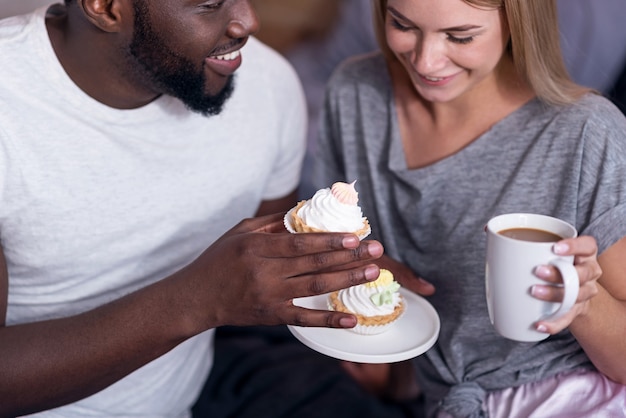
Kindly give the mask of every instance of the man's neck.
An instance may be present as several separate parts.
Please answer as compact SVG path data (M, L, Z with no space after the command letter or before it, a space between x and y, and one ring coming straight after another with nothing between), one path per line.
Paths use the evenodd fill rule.
M122 36L114 33L106 33L95 27L84 17L78 8L54 7L46 17L46 25L49 37L54 51L63 68L75 84L88 95L94 99L110 107L121 109L131 109L141 107L155 100L159 94L141 86L140 82L132 80L124 69L123 46L115 43Z

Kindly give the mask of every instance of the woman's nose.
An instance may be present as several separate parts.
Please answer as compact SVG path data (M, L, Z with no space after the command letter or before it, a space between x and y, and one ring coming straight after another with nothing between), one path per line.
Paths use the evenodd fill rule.
M417 49L415 67L418 72L423 75L439 75L435 73L445 66L446 58L445 49L442 40L430 37L425 37L418 42Z

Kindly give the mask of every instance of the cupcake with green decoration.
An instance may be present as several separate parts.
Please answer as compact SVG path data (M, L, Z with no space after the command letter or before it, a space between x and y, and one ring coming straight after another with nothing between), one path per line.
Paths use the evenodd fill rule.
M377 280L330 293L328 301L328 305L331 310L354 314L357 318L358 325L350 330L363 335L372 335L381 333L389 329L392 324L399 319L405 309L405 303L399 291L401 285L395 281L392 273L385 269L380 269L380 274Z

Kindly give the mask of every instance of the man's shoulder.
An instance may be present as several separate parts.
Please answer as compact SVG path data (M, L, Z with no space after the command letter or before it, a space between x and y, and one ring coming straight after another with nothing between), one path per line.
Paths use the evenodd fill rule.
M304 102L304 95L300 79L294 68L287 59L276 51L254 37L250 37L242 50L242 65L236 74L237 79L235 91L235 95L245 97L247 101L262 101L267 105L273 102L278 102L281 106L291 102ZM257 93L263 90L263 94Z
M288 72L295 74L293 67L285 57L269 46L254 37L250 37L242 50L244 63L244 70L249 69L253 72L258 74L259 72L271 74Z
M43 19L43 10L36 10L30 13L6 17L0 19L0 47L6 47L10 46L14 43L24 39L28 33L30 33Z
M42 61L39 55L41 49L38 44L37 26L35 22L36 15L30 14L10 17L0 20L0 55L2 62L0 66L0 97L4 97L0 106L14 106L12 98L16 96L21 99L25 99L23 90L28 88L32 89L34 85L42 81L39 77L33 77L33 70L42 65Z
M35 57L41 49L38 43L41 32L45 31L41 12L34 12L30 14L9 17L0 20L0 54L3 63L0 67L0 79L6 80L24 77L24 68L38 64Z

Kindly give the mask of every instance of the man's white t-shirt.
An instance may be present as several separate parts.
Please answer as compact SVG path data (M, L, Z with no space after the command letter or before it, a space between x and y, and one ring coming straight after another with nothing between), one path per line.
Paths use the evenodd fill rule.
M242 219L253 216L262 200L282 197L297 187L305 145L306 113L301 86L292 68L282 57L252 37L243 49L243 65L236 73L235 90L220 116L205 117L187 110L179 100L165 96L140 109L117 110L97 102L77 87L63 70L52 49L44 23L44 7L31 15L6 19L0 23L0 181L0 238L8 264L9 286L7 326L74 315L94 308L162 279L191 262L216 239ZM172 351L97 394L76 403L37 415L44 417L186 417L211 368L213 331L208 331L181 344Z

